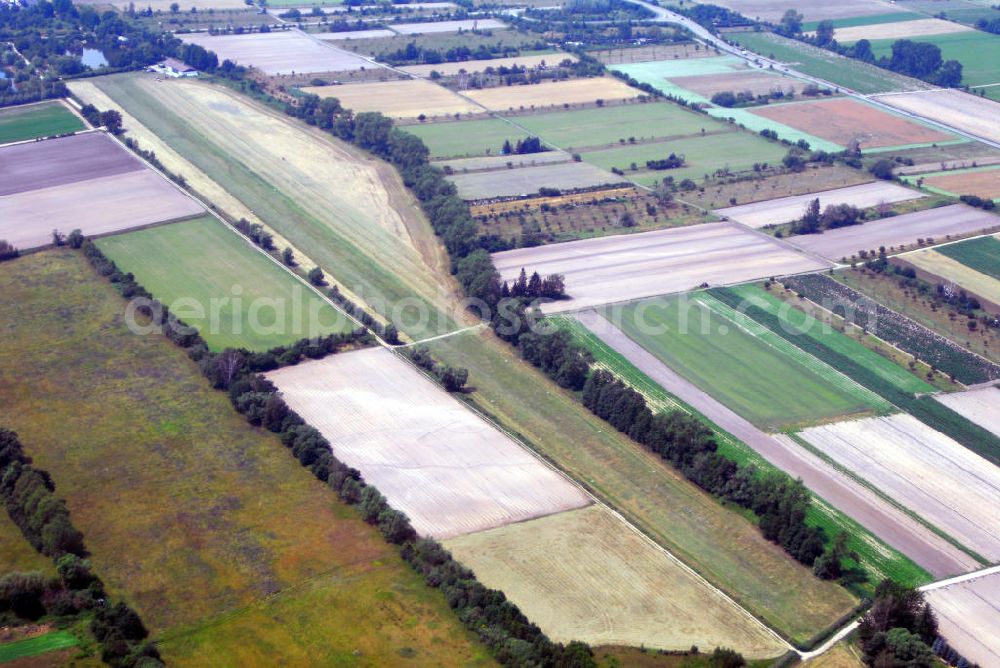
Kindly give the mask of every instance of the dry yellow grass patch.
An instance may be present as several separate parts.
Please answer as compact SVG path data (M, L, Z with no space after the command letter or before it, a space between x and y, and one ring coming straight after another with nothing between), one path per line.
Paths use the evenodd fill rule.
M931 273L947 281L953 282L968 292L995 304L1000 304L1000 282L992 277L977 271L936 251L928 250L907 255L903 258L918 269Z
M567 53L552 53L539 55L525 55L503 58L440 63L431 65L416 65L399 68L404 71L422 77L429 77L434 70L445 76L458 74L463 70L470 73L483 71L488 68L511 67L515 66L531 68L536 68L543 64L551 67L556 66L566 60L576 61L578 57Z
M503 86L478 90L470 90L465 95L492 111L504 111L513 109L556 106L566 104L576 104L593 103L597 100L618 100L631 99L641 95L639 91L616 79L609 77L595 77L582 79L515 86Z
M809 668L863 668L864 664L861 659L859 650L851 641L845 640L835 645L829 650L821 655L812 660L805 662L803 665Z
M411 79L382 82L350 84L344 85L306 87L302 89L305 93L338 99L344 107L359 112L377 111L392 118L401 119L417 118L422 114L429 117L486 112L482 107L465 99L446 88L422 79Z

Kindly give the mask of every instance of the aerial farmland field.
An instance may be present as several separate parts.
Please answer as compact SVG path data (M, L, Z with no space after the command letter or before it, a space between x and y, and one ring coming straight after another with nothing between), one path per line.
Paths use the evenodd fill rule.
M43 103L11 107L0 110L0 144L74 132L85 129L83 122L64 105L58 102Z
M972 31L970 27L957 23L934 18L924 18L890 23L880 23L859 25L847 27L837 27L834 34L837 41L843 44L854 42L863 39L874 41L880 40L912 38L916 37L957 33Z
M921 238L927 243L941 243L952 238L990 231L1000 226L1000 218L986 211L959 204L955 204L871 221L857 225L828 230L816 235L798 235L787 238L791 244L836 261L854 256L863 250L876 251L883 246L888 250L916 245Z
M361 83L332 86L313 86L301 88L304 93L338 99L344 107L359 112L378 111L391 118L398 119L416 118L423 115L429 118L462 114L485 113L483 108L462 98L446 88L422 79L409 79L383 82Z
M507 25L500 20L486 18L488 19L477 19L396 24L392 24L392 30L402 35L430 34L469 31L482 31L507 29Z
M251 427L232 408L226 395L211 388L193 360L159 334L134 336L122 320L125 300L78 252L58 248L0 264L0 314L6 345L18 351L18 366L3 365L4 425L18 431L27 453L53 476L90 551L89 560L115 600L125 600L138 611L170 665L199 664L207 656L230 656L239 666L273 661L276 646L293 663L348 661L355 649L375 663L394 663L403 649L430 663L456 666L489 662L485 649L462 627L439 591L429 589L378 533L297 462L274 435Z
M487 155L500 155L504 143L507 139L513 144L529 135L518 127L500 119L491 118L454 122L424 123L404 126L403 129L421 138L429 148L432 158L452 158Z
M941 394L935 396L935 400L941 403L1000 437L1000 390L995 386L988 386L982 388L960 392Z
M182 35L185 42L199 45L216 53L220 60L229 59L241 65L254 67L268 75L335 72L379 67L370 61L331 45L322 43L297 30L215 36L204 33L193 33Z
M976 86L1000 83L1000 36L982 31L969 29L964 31L917 37L912 40L919 43L930 43L940 48L942 60L956 60L963 64L962 77L962 84L966 86ZM876 57L891 55L893 39L872 39L871 48Z
M992 167L952 170L943 172L924 174L919 177L922 187L950 194L955 196L966 195L974 195L986 199L1000 200L1000 167ZM916 180L911 176L910 181Z
M769 200L714 210L717 214L755 228L792 222L803 215L806 207L812 200L819 199L821 207L838 204L847 204L864 209L883 203L893 203L923 197L921 193L889 182L880 181L848 187Z
M515 280L522 267L542 274L559 273L565 276L569 299L542 305L545 312L555 312L691 290L703 284L724 285L773 276L820 270L830 265L794 251L774 240L731 223L717 223L616 237L607 237L494 253L494 261L504 280Z
M593 104L598 100L611 101L628 100L638 97L641 92L610 76L604 76L553 82L545 82L527 85L503 86L466 91L466 95L472 100L493 111L502 112L510 110L539 109L562 106L568 104Z
M443 169L449 169L456 173L506 170L506 169L530 167L569 162L573 159L570 154L560 151L546 151L539 153L487 156L436 161L434 165Z
M878 15L899 11L891 3L880 0L845 0L834 4L817 2L799 3L787 1L763 0L721 0L720 5L738 12L752 19L761 19L778 23L788 8L794 7L803 13L806 20L835 19L869 15Z
M680 650L698 647L732 647L751 659L781 655L785 643L694 574L602 506L594 506L447 540L444 545L473 570L486 585L502 590L556 641L582 640L595 645L623 645Z
M1000 141L1000 130L995 122L997 103L989 100L954 89L941 89L926 92L921 91L904 94L877 96L878 101L904 111L918 114L936 121L946 123L954 127L982 138L994 141Z
M456 173L448 178L457 186L459 196L467 200L477 200L537 193L540 188L554 188L560 190L572 190L604 185L626 183L624 178L584 162L566 162L563 163L486 172Z
M928 592L926 598L938 617L941 633L970 661L974 661L983 666L1000 664L1000 585L1000 574L995 574L947 586Z
M515 67L536 68L542 65L554 67L567 60L572 61L579 60L575 55L564 52L554 52L530 55L523 55L492 59L449 62L401 67L400 70L421 77L429 77L433 71L443 76L448 76L458 74L463 71L469 73L480 72L491 68L495 69L504 67L508 68Z
M222 350L228 347L263 350L330 333L351 331L354 327L351 321L253 246L213 217L197 219L97 240L97 245L122 271L133 272L137 281L186 323L196 328L212 350Z
M780 90L786 94L799 92L802 86L801 80L761 71L739 71L728 74L713 74L670 77L670 81L681 87L695 92L707 99L720 92L749 92L754 95L761 95Z
M935 284L955 285L987 303L984 307L993 313L1000 308L1000 280L988 274L981 273L950 257L935 250L925 250L906 254L898 260L917 269L918 276Z
M951 244L938 248L938 252L963 264L974 270L1000 280L1000 239L996 236L989 236L970 240L956 244Z
M1000 553L1000 511L996 503L1000 489L1000 469L949 438L933 430L909 415L898 415L840 422L806 429L798 434L801 438L873 485L904 507L908 508L968 548L993 563Z
M0 238L22 249L51 244L53 228L65 234L78 227L87 235L107 234L135 227L196 216L205 210L200 205L163 177L152 171L102 132L7 146L0 149L0 159L5 165L5 178L0 185Z
M452 537L588 505L591 500L577 488L484 420L480 419L402 359L387 350L375 349L341 354L269 373L268 378L277 385L288 405L331 440L336 458L361 471L366 480L377 486L393 506L406 513L419 534L439 538Z

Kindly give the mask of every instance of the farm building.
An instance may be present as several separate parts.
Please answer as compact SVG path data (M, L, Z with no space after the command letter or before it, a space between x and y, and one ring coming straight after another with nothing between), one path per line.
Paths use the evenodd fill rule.
M173 78L190 77L195 77L199 75L197 70L174 58L168 58L163 61L149 68L150 71L159 73Z

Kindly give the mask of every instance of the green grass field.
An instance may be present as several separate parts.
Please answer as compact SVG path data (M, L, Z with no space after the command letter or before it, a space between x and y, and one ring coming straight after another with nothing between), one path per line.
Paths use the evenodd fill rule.
M608 170L615 167L624 170L626 177L646 185L670 175L677 181L687 178L699 181L721 169L727 168L734 172L749 170L756 162L778 165L788 148L746 132L734 132L653 143L632 145L581 154L583 160ZM644 171L646 160L666 158L672 152L686 157L686 166L674 169L655 171ZM630 167L633 162L639 167L639 172L632 172Z
M980 31L971 31L949 34L914 37L913 41L931 43L940 47L943 60L956 60L963 64L963 84L971 86L1000 83L1000 36ZM892 45L895 40L871 40L871 46L876 57L890 56Z
M409 132L421 138L430 150L432 158L446 158L480 156L489 154L500 155L505 139L513 143L529 134L502 120L492 119L473 120L439 123L431 123L401 126L402 130Z
M794 68L807 74L818 77L837 85L846 87L867 94L913 89L913 81L888 71L814 47L770 33L742 32L728 34L730 38L751 51L788 63L794 64Z
M519 360L516 353L505 345L498 346L492 333L456 335L427 344L434 357L443 363L469 368L469 384L476 389L467 399L521 436L541 454L582 483L703 576L783 633L802 643L848 611L855 601L842 587L821 580L761 536L758 528L741 514L724 507L663 462L586 410L576 397Z
M85 127L82 121L58 101L49 103L37 104L0 109L0 144L62 134L81 130Z
M663 388L574 318L566 316L549 316L559 328L570 332L576 342L586 348L595 358L595 367L609 370L645 397L649 406L656 411L679 409L702 418L715 432L719 452L742 465L754 465L760 473L779 470L745 444L720 428L686 404L667 392ZM932 581L931 576L908 558L889 546L851 519L819 498L815 496L806 519L809 525L822 527L829 537L846 530L851 537L850 544L852 550L858 553L861 564L876 582L886 577L915 586Z
M988 236L954 244L946 245L935 249L940 253L969 267L979 272L1000 280L1000 240L993 236Z
M140 283L187 323L197 328L213 351L233 347L262 350L329 333L350 331L354 326L344 315L213 217L207 217L99 239L97 246L124 271L132 272Z
M48 575L54 575L55 571L51 560L37 552L24 537L20 530L9 517L5 510L0 509L0 577L9 572L14 571L26 572L33 571L42 572Z
M974 25L979 18L995 18L999 15L991 6L993 2L982 2L978 0L948 0L944 3L939 0L897 0L896 8L923 13L927 17L932 17L943 13L947 19L970 25Z
M53 651L75 647L79 642L75 636L65 631L57 630L39 636L0 645L0 664Z
M225 393L213 390L187 355L159 334L135 335L124 326L124 301L111 285L97 275L79 252L63 249L29 255L0 265L0 318L6 355L16 354L17 363L0 367L5 426L18 430L27 454L51 474L89 548L91 562L112 595L136 607L168 664L206 664L221 656L232 656L231 665L267 665L280 652L289 664L350 664L393 665L404 655L421 664L457 666L491 663L485 650L459 622L440 591L428 588L382 537L290 455L276 436L248 425L233 409Z
M674 370L745 418L765 429L776 430L869 412L879 407L866 399L853 389L832 384L826 371L819 370L818 363L807 366L797 359L774 348L764 339L749 333L717 311L699 302L697 293L685 299L676 297L633 303L623 308L622 329L626 334ZM667 330L658 334L648 334L649 327ZM642 323L648 327L640 327L638 309L642 309Z
M832 22L835 28L842 28L869 25L876 25L921 19L926 18L923 14L907 11L901 12L851 17L847 18L833 19ZM802 26L802 31L815 31L820 21L805 21Z
M614 143L634 137L638 140L698 134L703 128L710 132L729 131L728 127L711 121L700 115L673 104L663 103L647 103L571 111L518 116L511 119L532 133L565 150L581 147L590 147Z

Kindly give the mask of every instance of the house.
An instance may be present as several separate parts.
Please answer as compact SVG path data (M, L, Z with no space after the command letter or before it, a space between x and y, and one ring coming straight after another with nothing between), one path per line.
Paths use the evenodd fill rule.
M199 75L197 70L174 58L168 58L161 62L148 68L149 71L159 73L172 78L191 77L195 77Z

